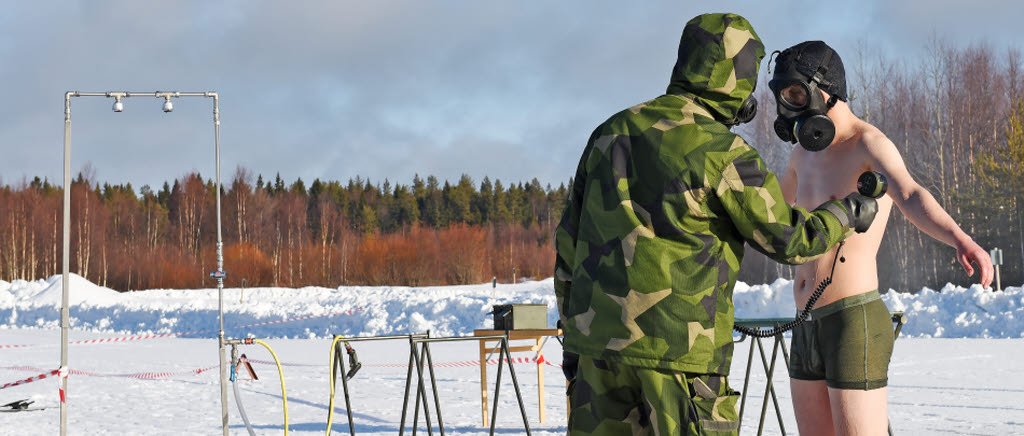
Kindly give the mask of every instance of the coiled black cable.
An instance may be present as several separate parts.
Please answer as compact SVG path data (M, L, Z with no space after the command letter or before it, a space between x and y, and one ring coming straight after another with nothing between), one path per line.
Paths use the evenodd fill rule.
M808 299L803 310L802 310L797 318L782 325L771 329L765 330L737 325L734 325L734 330L746 335L762 338L772 337L790 330L794 328L798 325L806 321L817 300L821 297L826 288L832 283L837 259L845 262L845 258L840 258L840 253L845 241L839 243L829 276L821 281L816 289Z

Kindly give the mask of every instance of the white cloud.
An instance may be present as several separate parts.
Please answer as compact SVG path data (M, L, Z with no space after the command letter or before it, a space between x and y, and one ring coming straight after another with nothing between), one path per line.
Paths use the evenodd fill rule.
M6 84L8 105L0 105L0 173L7 182L34 175L60 178L61 96L65 90L218 90L222 97L224 170L241 164L268 177L279 171L285 179L347 179L356 175L407 184L415 172L453 181L466 172L479 182L484 174L505 181L538 179L555 185L571 177L586 138L597 124L620 109L656 96L665 89L683 24L699 12L722 9L718 3L692 4L666 0L637 5L605 0L547 3L335 2L79 2L57 8L40 3L18 3L0 18L0 78ZM988 39L1003 44L1020 43L1010 19L1023 15L1017 3L930 6L922 2L828 3L801 1L784 4L741 3L734 8L752 21L770 51L807 39L825 39L850 60L859 39L895 52L920 53L933 27L956 42ZM111 114L110 102L80 99L73 103L75 166L92 161L103 181L156 185L194 168L210 176L212 132L208 102L177 103L174 114L161 114L158 101L127 100L125 114Z

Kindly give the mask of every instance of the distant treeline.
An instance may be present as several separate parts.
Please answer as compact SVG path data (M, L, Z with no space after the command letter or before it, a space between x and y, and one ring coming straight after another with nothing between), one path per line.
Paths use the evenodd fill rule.
M912 176L934 195L947 212L985 249L1002 248L1005 264L1001 269L1003 286L1024 284L1024 123L1024 72L1019 49L997 50L983 43L961 48L934 38L924 52L891 58L864 47L853 53L841 53L847 74L851 107L857 116L881 129L897 146ZM956 251L919 230L894 208L878 255L879 283L883 290L916 291L926 286L935 289L949 282L965 286L977 282L978 273L969 279L955 257ZM759 86L759 115L752 124L743 126L743 135L762 154L772 171L784 171L793 145L781 142L772 131L776 104L765 83ZM792 278L792 268L769 262L765 257L749 249L739 278L749 283L766 283L778 277Z
M504 283L521 277L540 278L550 276L553 260L552 235L566 195L566 187L542 187L537 180L505 186L486 177L478 186L465 174L454 186L431 175L424 180L416 176L411 185L374 184L359 177L346 183L314 181L308 186L300 179L287 185L278 175L271 183L241 167L225 185L222 200L222 229L228 286L260 286L417 285L478 283L497 278ZM144 185L137 193L131 185L97 184L88 168L72 181L71 270L98 284L120 290L162 288L190 288L214 286L207 274L216 269L216 212L213 182L193 172L155 191ZM0 276L10 279L46 277L60 272L62 189L36 177L30 182L0 188Z
M455 184L416 176L410 185L373 184L358 177L345 183L315 181L307 187L301 179L287 185L279 176L269 182L241 167L226 184L223 199L223 238L228 284L289 286L358 284L423 285L512 280L513 268L519 277L547 278L553 271L552 233L564 206L566 187L542 187L537 180L507 185L485 178L478 186L466 175ZM986 249L1004 249L1003 284L1024 284L1024 78L1021 53L1015 49L998 52L984 43L959 48L935 39L920 57L890 58L864 48L854 53L844 53L852 110L879 128L896 144L914 178L928 189L968 234ZM99 185L86 169L72 184L72 270L99 284L117 289L190 288L213 285L207 274L215 269L216 234L213 183L192 173L155 192L145 186L137 192L129 185ZM38 179L0 188L0 278L41 278L60 272L61 189ZM918 230L898 211L893 212L878 257L880 286L905 292L952 283L968 285L978 278L966 278L953 250ZM765 83L758 87L759 117L739 130L776 173L784 170L793 146L776 138L773 128L775 103ZM779 277L792 278L792 270L748 249L739 278L749 283L770 283Z

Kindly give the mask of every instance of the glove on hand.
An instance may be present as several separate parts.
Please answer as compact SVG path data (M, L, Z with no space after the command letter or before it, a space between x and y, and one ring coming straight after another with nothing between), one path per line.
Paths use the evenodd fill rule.
M852 219L851 225L857 233L863 233L867 231L872 223L878 210L877 201L873 198L857 193L851 193L841 201Z

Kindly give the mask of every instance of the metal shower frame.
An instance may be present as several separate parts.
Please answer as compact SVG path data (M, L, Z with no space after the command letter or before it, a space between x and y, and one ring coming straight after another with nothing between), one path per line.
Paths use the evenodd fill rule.
M163 98L165 102L163 108L164 112L169 112L174 109L170 102L171 98L192 97L212 98L215 140L217 232L217 270L210 275L217 280L219 324L218 338L223 435L228 436L227 379L225 361L225 345L223 321L223 289L225 274L223 267L223 245L221 227L221 205L220 138L219 96L217 92L189 92L167 91L145 92L112 91L104 92L89 92L69 91L64 94L64 108L65 122L64 133L63 238L61 332L61 353L60 380L61 392L66 395L67 381L69 314L70 207L71 177L71 153L70 149L71 127L71 97L102 97L115 99L115 113L124 109L120 99L134 97L148 97ZM65 436L67 432L67 409L66 396L62 396L60 407L60 435Z

